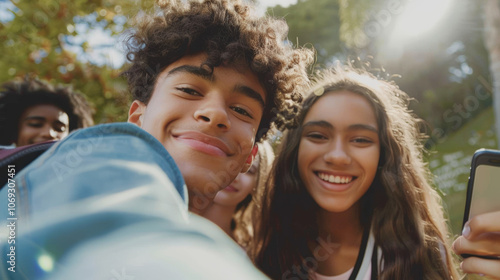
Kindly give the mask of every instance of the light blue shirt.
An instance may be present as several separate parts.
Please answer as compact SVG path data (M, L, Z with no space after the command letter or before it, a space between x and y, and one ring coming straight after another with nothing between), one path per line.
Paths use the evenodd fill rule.
M96 126L76 131L55 145L15 176L15 183L4 186L0 192L0 244L1 252L0 279L92 279L115 280L164 279L268 279L256 269L238 246L216 226L203 218L188 213L187 202L187 191L182 177L174 161L162 145L152 136L135 125L126 123L116 123ZM15 194L14 210L9 209L8 192Z

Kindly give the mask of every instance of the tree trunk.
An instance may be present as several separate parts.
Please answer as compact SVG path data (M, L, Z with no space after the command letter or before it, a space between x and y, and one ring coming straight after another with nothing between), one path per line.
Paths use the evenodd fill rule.
M484 9L485 15L484 20L485 34L484 40L487 51L488 49L490 64L490 70L493 88L493 108L495 116L495 126L497 138L497 146L500 150L500 0L485 0L484 5Z

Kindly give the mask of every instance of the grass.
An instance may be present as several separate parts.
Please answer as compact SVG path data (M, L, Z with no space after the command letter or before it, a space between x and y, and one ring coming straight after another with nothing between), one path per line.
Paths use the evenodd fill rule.
M496 149L497 142L494 130L494 114L491 106L483 111L457 131L449 136L431 149L431 153L428 158L430 167L432 172L435 177L435 184L442 193L444 205L450 219L450 225L453 232L456 235L460 234L461 230L465 203L467 182L470 171L470 165L473 154L477 149L484 148Z
M430 150L431 153L428 158L430 168L435 178L435 185L442 194L444 207L449 217L449 221L450 227L454 236L460 235L462 226L466 195L466 189L468 178L470 174L470 165L473 154L478 149L483 148L498 149L494 126L494 115L493 108L489 107L483 111L457 131L441 141ZM465 279L473 280L486 279L476 275L468 275Z

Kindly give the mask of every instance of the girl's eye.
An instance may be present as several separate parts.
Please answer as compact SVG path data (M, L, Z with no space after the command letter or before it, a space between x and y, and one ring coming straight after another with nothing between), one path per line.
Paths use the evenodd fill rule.
M353 142L358 143L373 143L373 141L367 138L356 138L352 140Z
M309 133L311 134L307 134L306 137L309 138L318 140L321 139L326 139L326 137L321 134L317 133Z
M250 118L253 119L253 117L244 109L240 107L234 106L230 108L237 113Z
M201 96L201 94L195 90L190 88L182 87L177 87L179 88L175 88L180 91L181 91L190 95L197 96Z

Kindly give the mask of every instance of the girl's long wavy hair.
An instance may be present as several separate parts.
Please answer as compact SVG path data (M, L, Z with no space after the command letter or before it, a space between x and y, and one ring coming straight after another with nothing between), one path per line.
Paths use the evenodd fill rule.
M251 244L253 240L255 223L260 220L261 208L264 194L265 184L269 175L274 159L274 152L272 146L266 141L257 143L258 151L257 155L259 159L259 164L256 176L257 176L257 184L250 194L241 202L237 206L231 223L231 227L236 242L241 246L245 248L250 252L252 247Z
M382 267L379 274L379 279L458 279L459 276L449 246L449 233L438 193L433 188L430 183L430 172L423 159L422 135L419 128L421 121L408 110L409 98L395 83L379 79L363 70L347 66L337 66L319 74L297 118L298 127L289 130L284 138L269 180L266 186L269 199L263 206L262 221L258 227L253 258L257 266L273 279L282 279L295 273L293 267L299 266L311 272L311 268L302 264L314 257L308 246L308 242L313 242L318 236L317 214L320 208L307 191L299 175L297 163L302 131L302 124L311 106L327 93L344 90L358 94L366 98L374 109L378 124L381 151L380 156L380 167L370 188L361 199L361 222L364 228L372 226L376 242L382 250Z

